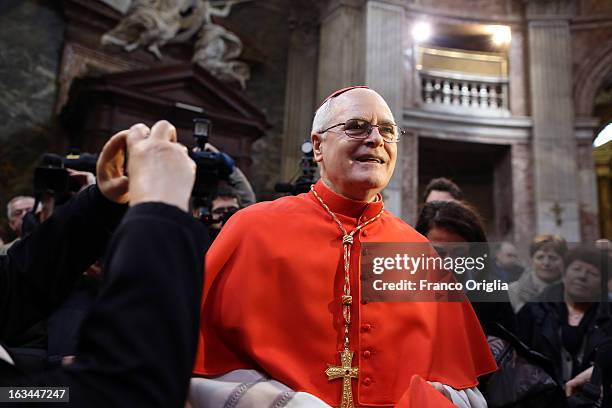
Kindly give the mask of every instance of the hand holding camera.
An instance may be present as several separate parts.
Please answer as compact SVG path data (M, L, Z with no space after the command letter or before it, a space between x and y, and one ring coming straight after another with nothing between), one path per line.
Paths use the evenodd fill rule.
M187 148L177 143L176 128L167 121L159 121L150 129L142 124L134 125L127 133L127 146L129 157L128 165L129 183L129 200L131 206L145 202L161 202L179 207L184 211L188 211L188 203L195 180L196 168L194 161L189 158Z

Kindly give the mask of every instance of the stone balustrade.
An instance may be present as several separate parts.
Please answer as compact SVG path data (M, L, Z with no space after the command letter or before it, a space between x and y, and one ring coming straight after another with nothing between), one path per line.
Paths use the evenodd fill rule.
M419 70L421 104L423 109L460 114L495 116L510 116L508 105L508 80L504 78L477 76Z

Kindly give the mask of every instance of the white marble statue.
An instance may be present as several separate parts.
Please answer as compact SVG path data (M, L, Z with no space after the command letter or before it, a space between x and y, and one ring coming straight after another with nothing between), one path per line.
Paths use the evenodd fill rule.
M116 27L102 36L102 44L113 44L121 46L127 51L132 51L139 47L144 47L161 59L161 53L159 48L175 37L181 28L181 11L191 6L192 0L134 0L125 16Z
M194 54L192 60L207 69L213 75L219 79L227 82L238 81L244 89L246 82L250 76L250 71L247 64L236 60L240 55L242 51L242 42L236 35L222 26L214 23L211 17L227 17L231 11L231 7L238 1L230 0L225 3L224 7L219 8L212 6L211 1L205 0L203 11L203 23L198 33L198 37L195 44Z
M133 0L125 16L117 26L102 36L102 44L116 44L128 52L143 47L161 59L160 47L168 43L179 43L189 41L197 32L197 36L192 60L205 68L214 76L223 81L230 82L238 82L244 88L250 75L250 70L246 63L236 60L242 52L242 43L238 36L220 25L213 22L212 17L226 17L230 14L232 5L250 0Z

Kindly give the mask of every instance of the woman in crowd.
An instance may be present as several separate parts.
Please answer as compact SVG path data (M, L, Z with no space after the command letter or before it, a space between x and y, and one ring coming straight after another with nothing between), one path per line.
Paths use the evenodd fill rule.
M552 361L557 379L562 384L567 384L565 392L569 395L590 379L594 362L598 362L597 351L600 346L612 341L610 313L609 306L605 303L598 303L601 296L601 268L602 262L601 251L591 246L580 246L569 251L565 258L566 267L561 281L548 287L536 300L525 305L518 314L519 334L523 341L533 349L546 356Z
M530 252L531 262L519 280L511 283L509 289L509 295L514 311L517 313L527 302L535 300L545 289L560 281L562 272L564 267L563 258L567 250L567 243L562 237L546 234L536 236L530 246Z
M455 252L455 257L459 251L463 252L462 256L470 256L477 257L482 255L482 247L477 248L469 243L486 243L487 239L480 218L474 209L463 203L448 201L433 201L424 205L419 216L415 229L430 240L436 248L440 256L444 257L446 254L440 252ZM499 323L508 330L513 332L516 326L515 317L508 302L507 296L500 297L499 293L490 296L496 299L483 299L483 296L478 296L478 301L468 294L478 318L486 334L488 325ZM473 274L468 271L458 279L463 280L467 278L481 280L486 278L488 267L483 270ZM501 302L491 304L491 300ZM453 244L448 246L448 242Z

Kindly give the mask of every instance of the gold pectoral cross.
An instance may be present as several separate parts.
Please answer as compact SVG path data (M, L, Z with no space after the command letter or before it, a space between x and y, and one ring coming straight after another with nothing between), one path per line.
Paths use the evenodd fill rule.
M325 372L329 381L340 378L343 378L342 400L340 408L353 408L354 406L352 393L351 378L357 378L359 369L356 367L351 367L353 356L354 353L347 348L340 352L341 358L341 366L335 366L329 365Z

